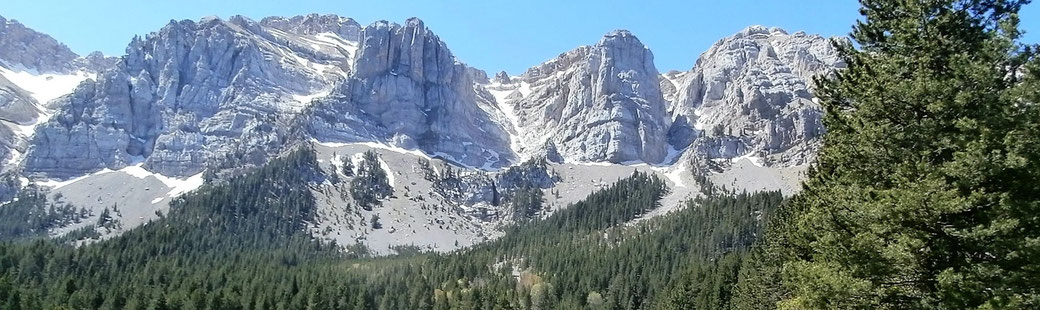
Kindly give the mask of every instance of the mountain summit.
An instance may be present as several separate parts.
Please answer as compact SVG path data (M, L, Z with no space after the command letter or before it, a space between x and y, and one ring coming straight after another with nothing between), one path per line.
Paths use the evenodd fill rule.
M0 128L0 151L6 160L0 198L8 199L29 184L41 184L50 199L64 201L97 215L113 204L138 206L119 216L125 225L111 235L147 222L168 208L170 200L209 181L217 182L268 162L305 143L316 147L319 162L336 176L326 183L308 185L329 204L313 224L339 233L332 240L350 242L346 236L370 236L374 249L413 242L450 249L459 246L441 239L403 238L334 224L355 215L335 206L356 204L361 200L379 215L390 219L419 201L438 207L435 212L410 213L399 225L427 225L449 216L457 218L449 235L474 243L497 234L496 226L511 223L517 197L543 190L553 192L546 214L581 199L607 181L641 171L665 177L674 190L668 199L676 201L695 194L700 180L710 179L730 188L797 190L800 172L813 160L821 132L820 110L811 93L811 77L843 66L826 38L756 26L719 41L703 54L691 70L659 73L652 52L631 31L613 30L591 45L579 46L513 77L503 72L491 76L458 60L447 45L417 17L398 23L378 21L364 27L347 17L315 14L291 17L269 17L257 21L241 16L172 21L157 32L131 39L124 56L116 59L95 54L80 58L53 39L6 20L2 40L26 42L0 51L0 95L5 126ZM382 169L387 179L379 197L328 194L362 185L335 182ZM47 94L33 87L36 80L69 82ZM55 57L40 59L18 56L43 50ZM122 193L88 190L119 185Z
M355 72L313 110L309 130L317 140L331 142L358 142L373 141L410 149L417 149L473 167L497 168L510 165L514 158L509 146L509 133L496 121L501 113L493 103L480 98L475 88L479 76L486 81L486 75L459 62L444 43L417 18L411 18L401 25L384 21L376 22L362 29L359 53L354 62Z
M583 162L606 162L617 163L632 162L661 163L667 155L666 131L669 125L666 102L663 98L657 82L659 74L653 63L653 53L628 31L618 30L606 34L596 45L580 47L562 54L556 58L527 70L524 74L511 80L511 85L493 85L492 91L499 93L499 103L515 113L517 133L520 141L519 153L531 153L543 150L552 144L565 159ZM511 94L500 95L511 88Z
M699 58L694 68L673 81L675 87L673 111L676 120L670 131L672 144L679 148L689 148L688 154L705 158L734 158L743 156L765 159L765 164L786 166L806 164L812 160L824 129L821 123L822 112L811 91L812 77L844 66L829 40L820 36L801 33L789 34L782 29L752 26L717 42Z

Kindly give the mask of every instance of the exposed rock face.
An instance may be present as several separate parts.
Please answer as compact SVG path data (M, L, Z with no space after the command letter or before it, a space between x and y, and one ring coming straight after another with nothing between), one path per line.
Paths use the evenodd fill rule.
M419 19L410 19L403 25L380 21L364 28L353 75L317 106L309 124L309 130L318 140L333 142L379 141L409 149L420 149L429 154L438 155L469 166L491 168L509 165L514 158L509 146L509 134L496 119L504 117L476 84L478 80L488 80L483 72L469 68L457 61L442 41L425 27Z
M210 17L202 20L174 22L143 39L135 38L127 48L127 55L114 67L99 74L97 81L85 81L69 96L61 98L55 115L37 130L25 160L25 167L28 172L60 178L69 177L104 168L116 169L142 161L147 169L169 176L184 176L200 173L211 159L231 156L260 162L281 146L286 137L286 119L304 108L312 96L328 91L332 83L347 74L351 43L344 38L298 35L272 29L238 15L226 21ZM338 29L348 26L333 24L329 28Z
M227 176L264 162L300 142L377 142L424 153L371 144L315 143L325 163L342 162L342 150L354 154L377 148L394 195L383 197L390 208L383 216L420 205L423 215L409 223L480 231L507 217L513 195L534 188L546 190L545 213L576 201L607 182L638 170L661 175L678 188L688 185L690 171L726 170L715 179L767 179L738 188L786 188L801 167L783 167L808 163L814 156L821 132L820 111L810 91L811 77L843 66L828 41L820 37L754 26L715 44L690 71L657 72L651 52L627 30L608 33L596 45L579 47L514 77L502 71L493 76L457 61L445 44L416 18L401 25L379 21L363 28L350 18L315 14L285 18L273 16L257 22L241 17L172 22L158 32L133 40L119 59L96 53L80 58L51 38L0 17L0 193L0 202L12 198L28 177L71 178L106 168L119 169L134 165L193 184ZM56 189L65 194L138 179L139 168L131 167L123 172L98 174ZM350 196L323 196L325 211L333 211L323 229L337 225ZM157 192L155 185L166 182L155 177L119 193L103 189L107 201L134 190ZM120 200L116 203L140 206L164 205L176 192L172 186L157 200ZM725 166L733 158L753 157L752 164L776 167ZM583 164L573 162L675 164L668 168L632 165ZM415 241L364 229L374 239ZM356 242L361 234L351 226L341 241ZM408 169L413 162L429 162L432 155L437 165ZM446 234L441 245L458 244L457 234ZM68 86L56 92L39 81ZM692 160L706 165L682 166Z
M0 59L9 68L20 66L26 69L42 72L68 72L74 69L71 64L78 56L67 47L51 37L28 28L14 20L8 20L0 15Z
M448 166L443 166L436 170L432 169L427 162L423 168L425 179L433 183L433 189L442 197L448 198L448 201L464 206L471 206L479 204L495 207L500 205L520 189L529 188L549 189L562 180L561 176L551 169L548 161L543 158L533 158L525 162L512 166L496 173L489 174L481 172L475 173L463 170L456 170Z
M85 79L91 69L105 64L103 60L96 60L97 66L85 67L86 59L80 58L68 48L51 37L28 28L16 21L0 17L0 127L4 127L0 135L0 162L4 163L0 171L6 171L16 168L12 164L24 150L26 141L32 133L31 129L47 111L45 106L50 99L71 90L79 80Z
M689 72L673 70L660 75L660 86L664 99L670 103L669 107L669 111L673 111L677 102L678 89L681 85L684 78Z
M76 59L72 62L76 67L84 69L90 72L99 72L115 67L119 60L117 57L106 56L99 51L95 51L85 56Z
M605 35L596 45L579 47L541 65L532 68L519 77L520 83L500 104L508 105L507 110L515 111L522 148L520 152L529 153L544 149L551 143L563 158L578 161L619 163L632 161L659 163L663 161L667 153L666 133L669 126L666 103L660 89L659 74L653 63L653 54L631 32L620 30Z
M39 106L29 93L12 82L2 75L0 75L0 120L2 120L18 124L23 124L31 122L38 116L41 111Z
M15 168L14 163L9 162L19 150L21 142L17 134L8 126L0 126L0 159L2 159L0 172L5 172Z
M767 158L766 164L795 165L811 161L818 145L818 139L824 131L821 122L822 113L810 90L812 77L844 66L828 39L818 36L801 33L789 34L780 29L754 26L717 42L701 56L694 68L681 79L675 95L675 120L670 132L670 140L678 149L692 144L690 153L709 158L731 158L748 155Z
M335 15L326 15L310 14L303 16L296 16L287 18L281 17L268 17L261 20L260 24L264 26L299 35L318 35L324 33L331 33L336 35L341 38L354 42L358 41L361 29L361 25L352 19Z
M608 33L595 45L578 47L515 77L502 72L491 77L458 61L443 42L416 18L401 25L382 21L363 28L350 18L316 14L286 18L270 17L257 22L241 17L172 22L157 33L131 41L126 55L119 60L96 53L80 58L56 41L1 18L2 30L19 34L0 38L12 42L0 48L18 56L45 50L54 59L0 58L34 70L102 71L69 94L51 102L52 110L0 74L0 118L12 124L0 133L0 156L25 152L22 162L27 173L57 178L73 177L105 168L117 169L139 163L149 170L169 176L192 176L219 162L262 163L292 139L315 139L325 142L379 142L423 152L471 167L491 169L514 165L522 158L544 157L553 162L673 163L672 148L698 158L766 157L766 164L793 165L810 162L821 133L820 111L809 90L812 76L843 66L829 42L821 37L754 26L715 44L690 71L660 74L653 63L653 54L631 33L621 30ZM52 116L34 131L25 129L39 120L41 115Z
M496 74L490 82L492 83L505 84L509 84L513 83L513 82L508 74L504 71L500 71L500 72Z

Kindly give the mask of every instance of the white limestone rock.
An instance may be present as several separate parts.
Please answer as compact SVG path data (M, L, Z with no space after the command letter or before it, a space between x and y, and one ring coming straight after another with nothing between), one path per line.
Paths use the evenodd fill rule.
M464 165L475 167L494 168L506 166L513 162L514 157L509 146L510 135L498 120L501 113L478 86L478 82L488 82L484 72L467 67L456 59L441 40L426 28L421 20L412 18L403 25L382 21L376 22L362 29L360 48L354 62L355 72L345 83L338 87L315 108L308 125L310 133L320 141L339 142L377 141L408 149L415 149Z
M218 18L205 18L199 21L173 21L162 29L143 38L134 38L127 48L127 54L114 66L99 74L97 80L84 82L71 95L58 99L55 115L38 129L38 133L32 138L24 164L27 172L54 178L68 178L104 168L117 169L142 161L148 170L170 176L193 176L217 159L231 156L263 162L267 157L254 154L275 154L288 138L290 121L310 103L310 99L328 91L349 72L350 47L357 43L338 36L332 42L325 31L312 36L310 30L291 33L263 25L244 17L236 16L225 21ZM330 18L328 29L349 29L353 20ZM314 29L302 26L290 20L282 24L290 29Z
M664 160L667 152L667 130L669 126L667 104L661 93L658 71L654 65L652 52L628 31L619 30L606 34L596 45L579 47L543 64L531 68L518 78L519 87L504 104L509 105L509 110L515 111L522 148L521 152L538 152L551 143L564 159L582 162L608 162L615 163L634 162L659 163Z
M718 41L698 59L695 67L682 78L675 94L674 121L670 133L670 142L678 149L690 146L688 153L707 158L732 158L749 155L767 157L766 164L786 166L805 164L812 161L824 129L821 122L822 112L811 91L813 76L826 74L844 66L828 39L817 35L808 35L801 32L790 34L781 29L752 26L732 36Z

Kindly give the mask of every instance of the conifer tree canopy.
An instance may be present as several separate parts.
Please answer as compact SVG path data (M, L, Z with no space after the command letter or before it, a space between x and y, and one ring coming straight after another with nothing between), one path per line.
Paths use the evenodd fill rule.
M1040 258L1040 181L1040 164L1036 74L1034 50L1019 43L1018 10L1029 1L983 0L862 0L862 20L853 27L854 43L838 42L847 67L828 78L817 78L818 93L826 113L824 147L804 191L787 206L794 214L787 238L793 250L783 266L785 284L791 295L780 303L781 308L901 309L970 308L1015 309L1040 307L1040 270L1037 263Z

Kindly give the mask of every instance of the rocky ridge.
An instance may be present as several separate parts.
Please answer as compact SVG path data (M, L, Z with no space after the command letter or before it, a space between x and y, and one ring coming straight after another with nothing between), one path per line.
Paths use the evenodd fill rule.
M668 153L666 133L670 122L667 113L667 103L662 95L658 81L659 74L653 62L653 54L631 32L620 30L607 33L596 45L579 47L547 62L529 69L523 74L512 79L500 73L488 87L504 109L512 112L517 133L517 152L523 154L537 153L546 149L554 149L566 160L582 162L610 162L614 163L641 162L657 164L665 160Z
M683 151L686 158L729 159L743 157L769 157L762 164L797 165L808 163L821 130L819 108L811 101L811 76L842 66L826 38L798 33L791 35L777 28L750 27L713 45L690 71L660 74L654 65L652 52L632 33L622 30L610 32L594 45L580 47L514 77L502 72L489 79L484 72L467 66L454 57L448 47L418 19L410 19L402 25L381 21L362 28L352 19L331 15L310 15L287 18L269 17L258 22L242 17L176 21L145 38L135 38L120 61L56 102L54 116L36 131L23 164L27 172L54 178L67 178L103 168L116 169L138 163L160 174L180 177L193 175L229 159L260 164L302 128L306 137L326 142L377 142L424 152L471 168L500 169L532 157L549 156L562 161L672 165ZM17 89L0 88L16 95Z
M821 122L822 112L811 91L813 77L844 66L829 39L801 32L790 34L781 29L752 26L732 36L718 41L700 57L692 70L681 74L676 87L673 112L675 120L670 131L671 144L678 148L690 148L686 153L690 157L729 159L743 157L757 158L760 164L786 166L807 164L814 158L820 137L824 130Z
M459 62L441 40L426 28L422 21L412 18L403 25L381 21L364 28L353 75L316 106L308 124L309 132L318 140L328 142L354 142L375 141L409 149L417 149L467 166L491 169L510 165L514 158L509 146L510 135L497 120L503 119L502 112L475 88L476 83L487 79L486 75Z
M463 64L421 20L412 18L401 24L379 21L363 27L351 18L314 14L287 18L271 17L255 21L241 16L172 21L156 33L133 39L120 59L96 55L68 58L74 73L87 72L69 91L40 104L38 94L7 77L23 76L0 71L0 110L10 126L0 126L0 151L10 150L4 169L68 193L113 179L128 185L128 178L145 178L156 184L130 189L138 201L161 209L171 198L201 184L204 173L259 165L298 142L322 145L331 163L342 155L377 148L396 163L389 175L411 183L396 185L387 210L373 210L385 217L399 213L422 194L427 213L400 223L417 224L438 220L445 214L458 223L437 225L468 230L469 238L488 237L510 212L509 194L517 188L542 190L559 208L635 169L659 174L675 188L675 201L696 190L692 173L709 173L738 188L791 190L800 170L812 161L822 133L821 112L811 93L812 77L843 66L826 38L756 26L719 41L700 57L692 70L660 73L654 64L653 53L632 33L622 30L609 32L593 45L581 46L513 77L502 71L493 76ZM351 201L329 196L329 213ZM65 48L43 39L31 49ZM440 168L423 168L416 160L440 160ZM146 222L153 212L135 212L142 215L131 223ZM97 198L87 204L106 207L110 201ZM359 227L342 234L361 239ZM141 194L151 188L167 188L164 193ZM442 238L436 243L450 249L450 240ZM22 180L7 178L2 184L21 184ZM538 170L524 164L538 162Z
M288 122L313 99L330 91L333 84L350 73L350 61L357 43L337 35L356 23L351 20L329 19L324 29L314 25L312 19L266 20L270 27L238 15L229 19L205 18L199 21L173 21L158 32L143 38L134 38L127 48L127 54L115 66L100 73L96 81L83 82L71 95L59 99L54 117L40 127L32 139L25 162L25 171L54 178L66 178L105 168L116 169L142 162L147 169L167 176L186 176L198 174L208 166L230 156L245 162L262 162L282 146L288 134Z
M15 167L27 147L27 143L36 125L50 116L49 102L72 91L75 86L84 80L93 77L96 72L114 63L115 58L105 56L97 52L81 57L53 38L29 28L17 21L0 17L0 126L0 158L5 164L1 170L5 172L10 171Z

